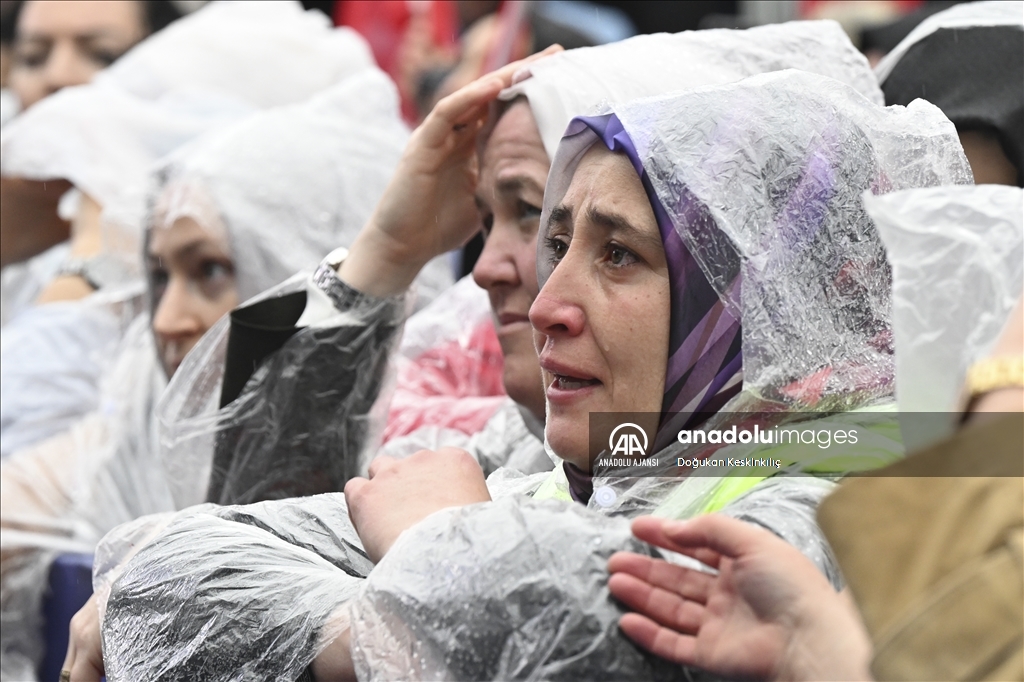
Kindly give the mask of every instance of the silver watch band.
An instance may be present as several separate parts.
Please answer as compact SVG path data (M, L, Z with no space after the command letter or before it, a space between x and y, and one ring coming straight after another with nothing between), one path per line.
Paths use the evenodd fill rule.
M93 288L98 290L105 286L122 283L130 278L130 274L126 265L113 255L103 253L86 258L78 257L72 257L66 260L58 272L58 276L72 276L81 277Z

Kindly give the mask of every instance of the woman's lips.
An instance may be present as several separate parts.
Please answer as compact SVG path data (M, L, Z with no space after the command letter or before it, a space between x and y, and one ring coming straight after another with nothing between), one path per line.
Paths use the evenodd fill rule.
M553 404L565 405L584 399L596 391L598 387L602 385L601 381L582 371L546 358L541 357L541 366L552 378L546 389L547 398Z
M497 323L496 330L498 334L514 332L522 330L524 327L531 328L529 319L527 315L523 314L505 312L497 315Z

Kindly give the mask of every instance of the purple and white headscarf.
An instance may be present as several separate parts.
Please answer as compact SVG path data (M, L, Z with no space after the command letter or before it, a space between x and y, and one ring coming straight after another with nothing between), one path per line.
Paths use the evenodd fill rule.
M689 416L718 411L733 395L739 392L742 382L742 360L739 319L728 310L701 270L699 264L683 242L671 218L658 199L631 139L615 113L601 116L576 117L566 132L566 138L587 133L594 135L611 150L625 153L640 177L659 226L670 276L670 326L669 355L662 407L662 413L685 413L687 422L693 421ZM704 221L708 218L700 202L691 201L686 208L686 220L690 222Z

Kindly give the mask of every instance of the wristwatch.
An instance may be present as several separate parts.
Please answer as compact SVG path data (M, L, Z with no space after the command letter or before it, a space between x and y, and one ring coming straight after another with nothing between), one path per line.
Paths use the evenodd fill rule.
M313 274L312 281L316 288L332 301L331 307L338 310L348 310L371 299L361 292L351 287L338 277L338 269L349 253L346 247L339 247L327 255Z
M127 267L117 257L102 253L88 258L76 257L70 257L61 267L57 276L74 276L81 277L94 289L100 289L106 286L122 283L131 277Z
M327 265L337 271L338 269L347 257L349 252L346 247L338 247L329 253L322 261L323 264Z

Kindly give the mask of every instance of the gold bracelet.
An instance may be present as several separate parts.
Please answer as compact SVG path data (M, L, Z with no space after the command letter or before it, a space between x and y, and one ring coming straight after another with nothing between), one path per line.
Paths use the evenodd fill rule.
M986 393L1005 388L1024 388L1024 355L1020 356L1003 356L983 359L973 364L968 370L965 382L967 391L971 399Z

